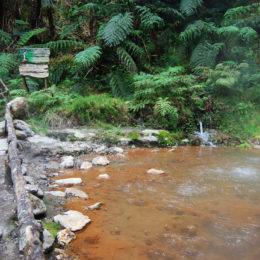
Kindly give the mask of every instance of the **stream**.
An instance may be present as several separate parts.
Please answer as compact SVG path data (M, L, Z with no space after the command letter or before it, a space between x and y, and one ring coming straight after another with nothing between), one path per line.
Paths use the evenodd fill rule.
M166 149L138 149L128 150L125 157L110 156L111 164L104 167L94 167L85 171L65 170L63 177L81 177L85 185L77 186L89 195L89 200L73 198L66 204L66 208L80 211L90 217L92 221L85 229L76 233L77 239L69 245L68 252L78 256L80 260L100 260L104 259L123 260L135 259L142 260L198 259L203 260L253 260L260 259L260 152L256 150L241 150L229 148L195 147L178 147L173 153ZM100 210L90 211L85 208L99 200L103 203ZM157 176L146 173L151 168L164 170L165 174ZM110 178L105 180L98 180L97 175L105 173L109 174ZM92 159L89 154L83 158Z

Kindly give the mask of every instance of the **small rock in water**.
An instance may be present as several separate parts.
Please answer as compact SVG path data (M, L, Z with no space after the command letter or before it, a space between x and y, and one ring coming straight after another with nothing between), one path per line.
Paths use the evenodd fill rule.
M31 194L30 195L30 199L32 204L32 208L34 216L42 215L46 213L47 209L43 201L41 200L37 197Z
M46 191L45 194L47 194L58 197L65 197L66 194L64 192L60 191Z
M82 163L80 167L80 169L85 170L92 168L92 163L87 161L86 161Z
M121 148L119 147L112 147L108 149L107 152L109 154L121 154L125 151Z
M67 196L73 196L85 199L88 199L88 195L84 192L78 189L74 188L66 188L65 192Z
M60 165L62 168L73 168L74 166L74 160L73 156L64 156L63 158L62 156L62 161Z
M168 152L172 152L176 151L176 148L171 148L173 149L168 150Z
M260 150L260 145L254 145L254 149Z
M52 185L47 186L52 189L54 188L58 188L60 186L56 184L54 184Z
M67 229L71 230L72 231L76 231L81 230L84 226L90 222L91 222L91 219L87 216L77 211L71 210L69 210L61 215L57 215L54 217L54 221L57 223L58 223Z
M166 173L162 170L154 169L150 169L147 171L148 174L159 175Z
M100 157L95 157L92 161L92 163L93 165L102 166L108 165L110 162L107 158L108 157L102 156L98 156Z
M48 230L44 229L43 234L43 249L45 253L49 251L53 245L53 244L55 240L55 239L50 233Z
M107 174L100 174L100 176L99 174L97 178L100 179L108 179L111 177Z
M153 150L150 152L157 153L161 150L156 149L154 150Z
M100 209L101 205L101 202L98 202L94 204L87 207L89 210L95 210Z
M57 237L58 243L59 245L64 247L64 246L68 245L71 241L75 239L76 237L74 233L68 229L64 229L62 230L57 233Z
M82 183L82 179L80 178L66 178L68 179L64 179L56 180L55 183L58 184L64 185L71 184L78 184Z

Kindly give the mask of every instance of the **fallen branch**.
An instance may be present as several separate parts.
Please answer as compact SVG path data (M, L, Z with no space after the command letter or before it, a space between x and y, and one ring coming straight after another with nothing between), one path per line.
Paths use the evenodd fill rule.
M8 135L8 150L9 166L11 170L11 176L16 197L17 208L17 212L19 224L19 249L24 255L24 260L44 260L44 257L42 247L42 243L40 239L41 231L41 225L36 221L32 212L32 208L30 198L28 193L25 188L26 184L22 174L21 167L21 161L18 156L17 143L16 133L14 127L11 114L10 103L8 103L6 107L5 117L6 123L6 128Z
M1 78L0 77L0 82L4 89L3 93L2 91L1 94L3 97L4 99L5 97L5 92L6 94L7 103L8 103L10 99L10 95L8 87L7 87Z

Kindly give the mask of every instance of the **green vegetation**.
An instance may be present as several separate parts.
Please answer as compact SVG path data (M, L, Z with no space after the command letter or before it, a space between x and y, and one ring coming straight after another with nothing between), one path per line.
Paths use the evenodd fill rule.
M53 237L56 237L57 233L64 228L59 224L54 222L43 222L43 224L44 228L50 232Z
M216 1L208 0L144 1L138 0L120 1L94 0L58 1L46 0L34 1L26 1L3 0L0 4L1 21L0 40L0 76L9 88L11 97L26 96L30 102L31 122L36 128L45 131L49 127L59 127L77 125L90 125L111 130L111 124L117 126L142 126L166 129L171 132L162 132L159 137L164 145L172 145L180 138L178 132L186 134L198 129L201 119L205 128L214 128L234 137L243 144L249 138L260 135L260 52L259 44L260 4L256 1ZM44 89L43 79L26 78L30 93L22 90L22 80L18 71L18 55L20 47L47 47L51 49L49 88ZM6 100L1 97L0 104L0 113L2 113ZM128 134L131 139L137 139L138 135L132 133Z

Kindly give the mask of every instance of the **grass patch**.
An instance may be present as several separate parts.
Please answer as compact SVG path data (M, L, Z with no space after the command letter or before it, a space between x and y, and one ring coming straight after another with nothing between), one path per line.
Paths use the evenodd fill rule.
M43 222L43 224L44 228L50 232L53 237L56 237L57 233L64 228L59 224L54 222Z

